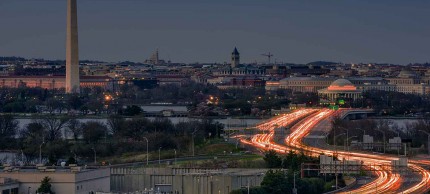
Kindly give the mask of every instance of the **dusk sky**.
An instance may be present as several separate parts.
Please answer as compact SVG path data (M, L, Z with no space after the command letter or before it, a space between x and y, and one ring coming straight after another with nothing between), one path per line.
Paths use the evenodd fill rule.
M114 62L127 60L139 62L144 62L158 47L161 58L175 62L229 62L230 54L235 46L240 50L242 62L262 62L266 60L261 54L271 51L277 61L299 63L304 63L321 60L350 63L369 62L404 64L415 62L430 62L430 0L298 0L294 1L282 0L78 0L80 58ZM0 0L0 56L20 56L30 58L65 59L66 0Z

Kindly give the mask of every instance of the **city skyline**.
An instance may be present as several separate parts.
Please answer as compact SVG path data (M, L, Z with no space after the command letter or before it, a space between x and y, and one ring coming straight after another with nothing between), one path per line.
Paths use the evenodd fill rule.
M422 63L429 61L427 46L430 42L429 34L430 28L424 24L429 15L424 9L430 4L424 1L403 2L399 1L385 1L376 3L366 1L337 3L333 1L323 2L290 2L274 1L262 3L255 1L214 2L204 1L167 2L133 1L92 1L79 1L80 41L81 59L92 59L113 62L127 60L141 62L148 58L158 47L161 59L189 63L198 62L229 62L230 52L236 46L241 53L241 58L244 63L265 62L266 58L260 54L269 52L274 53L273 61L299 63L304 63L321 60L350 63L385 63L404 64L417 62ZM4 56L19 56L31 58L65 59L65 25L64 25L66 1L54 1L50 0L38 1L19 0L0 2L0 25L9 27L4 28L0 40L0 54Z

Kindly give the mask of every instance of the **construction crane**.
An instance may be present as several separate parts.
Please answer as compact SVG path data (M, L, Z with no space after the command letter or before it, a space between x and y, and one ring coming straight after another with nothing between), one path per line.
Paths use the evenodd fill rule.
M264 56L268 58L268 64L272 63L271 62L271 57L275 56L269 52L270 53L264 54L261 55Z

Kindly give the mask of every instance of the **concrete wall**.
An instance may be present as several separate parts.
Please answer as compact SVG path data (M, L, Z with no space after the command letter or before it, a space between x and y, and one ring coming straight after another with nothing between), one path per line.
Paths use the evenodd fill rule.
M264 176L265 169L261 169L257 170L253 169L236 169L232 171L201 169L181 169L163 168L159 169L147 168L113 168L111 176L111 192L128 192L141 191L153 189L157 191L159 187L161 191L168 189L176 194L227 194L234 190L247 187L248 183L250 187L259 186Z
M106 192L110 191L110 170L111 169L107 168L105 169L101 169L83 172L76 174L76 178L75 193L78 194L87 194L92 191L94 192L98 191L102 191Z

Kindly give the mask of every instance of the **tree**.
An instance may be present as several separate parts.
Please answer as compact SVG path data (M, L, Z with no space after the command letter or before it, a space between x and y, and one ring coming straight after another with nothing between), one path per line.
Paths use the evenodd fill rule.
M33 122L29 124L21 131L20 138L22 142L23 143L20 143L22 149L26 156L26 158L31 159L37 158L37 157L39 153L39 147L44 141L45 132L44 129L43 125L37 122Z
M41 183L40 187L37 190L38 193L49 194L55 194L51 189L51 182L50 184L51 179L49 177L45 177L41 182Z
M110 130L110 131L113 135L113 136L117 137L121 136L125 129L125 123L126 123L125 119L118 115L110 115L107 121L107 124Z
M18 122L10 115L0 115L0 149L5 149L11 146L11 145L15 140L16 130L17 132L18 126Z
M148 119L144 118L140 118L136 119L133 119L126 122L126 129L124 134L125 136L134 140L139 141L143 140L142 137L144 133L149 131L151 128L151 123Z
M78 120L75 118L71 118L66 125L67 125L67 128L73 135L74 140L77 141L78 139L82 134L82 123Z
M50 98L46 100L45 104L47 108L47 111L51 114L56 110L62 109L62 104L58 99L54 98Z
M76 110L80 109L80 108L83 104L83 103L79 96L77 95L73 95L69 96L67 103L69 107L70 108Z
M87 109L97 115L98 114L101 112L102 112L104 104L99 100L93 99L95 100L91 100L87 102L85 106L89 108Z
M282 160L281 159L274 150L270 150L266 152L264 158L263 158L266 163L267 167L270 168L277 168L281 167Z
M94 121L91 121L87 122L82 125L83 137L86 142L90 144L94 144L98 142L102 137L105 137L106 139L106 135L107 129L105 125L99 122Z
M62 136L61 131L66 124L68 123L69 119L70 118L65 117L57 118L53 116L48 116L38 121L42 124L46 131L46 140L49 141L54 141L60 139L61 139Z
M142 113L142 109L138 106L134 105L130 106L127 106L125 110L123 112L124 115L127 116L134 116L138 115Z
M289 193L293 189L289 186L289 182L284 172L280 170L272 171L274 170L268 170L266 174L261 183L261 187L268 193L275 194L282 194Z

